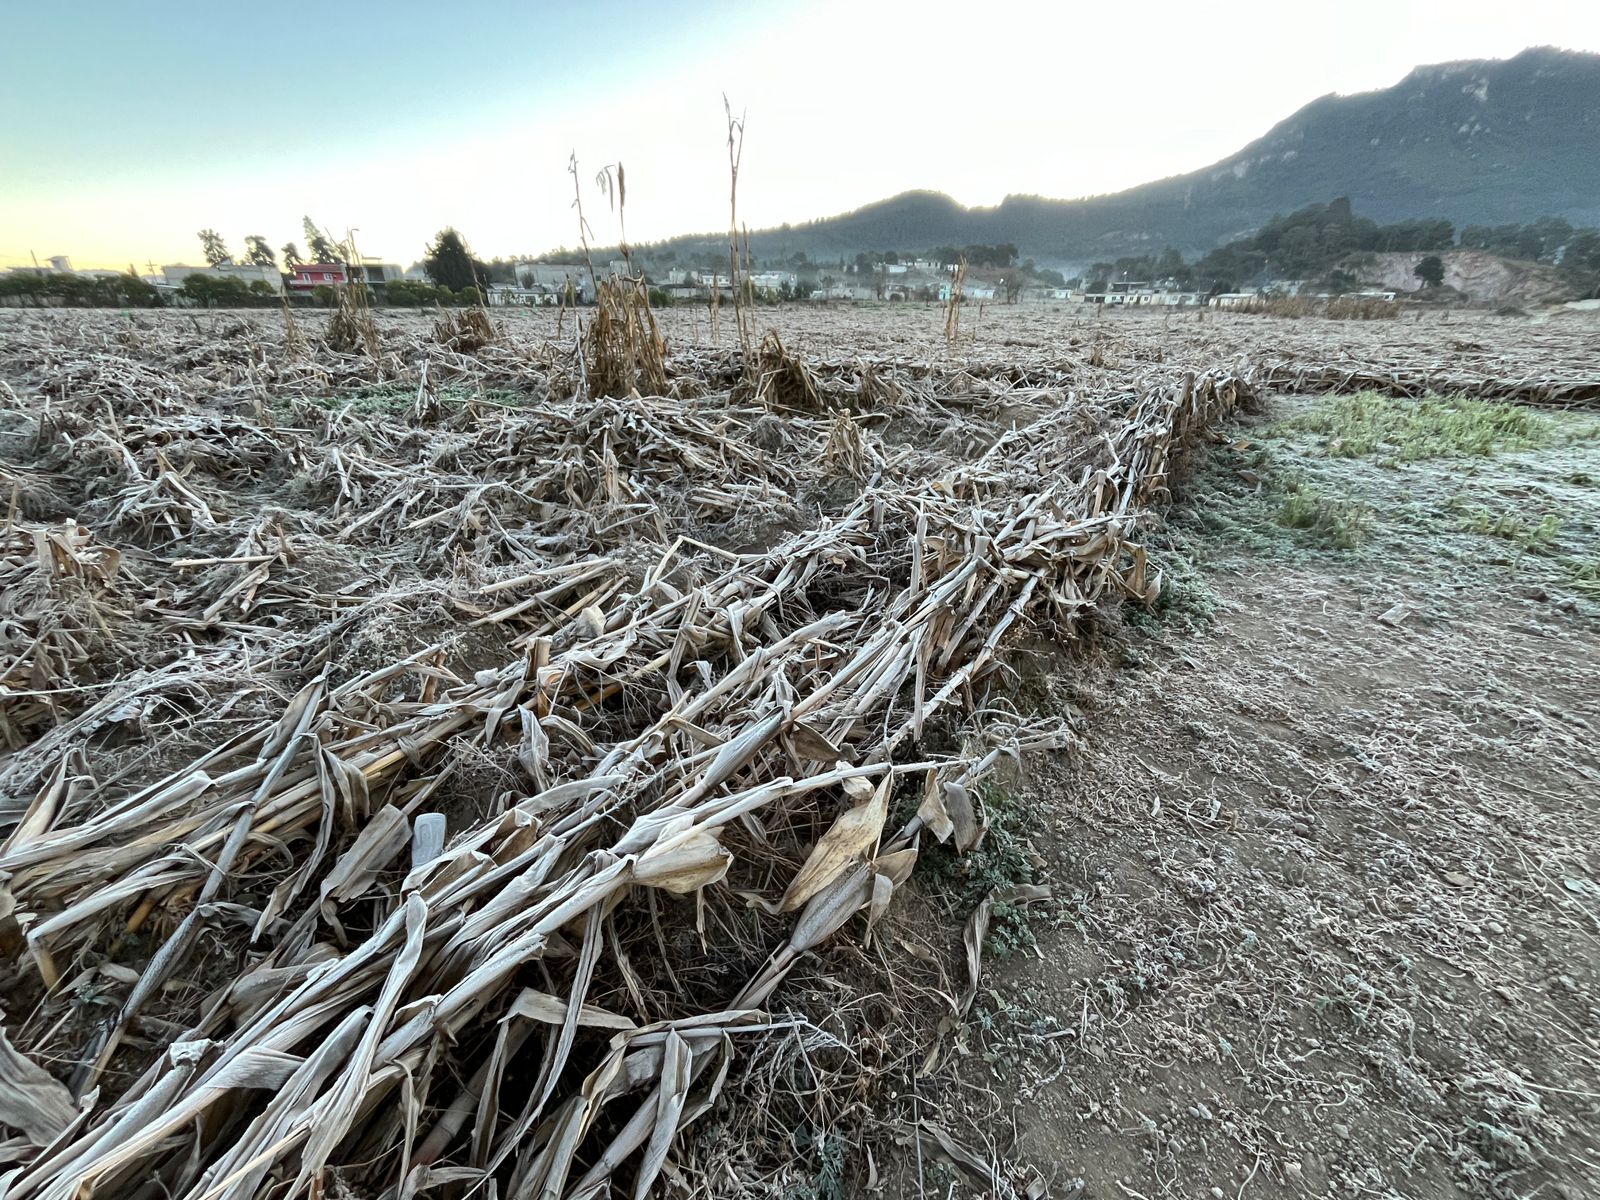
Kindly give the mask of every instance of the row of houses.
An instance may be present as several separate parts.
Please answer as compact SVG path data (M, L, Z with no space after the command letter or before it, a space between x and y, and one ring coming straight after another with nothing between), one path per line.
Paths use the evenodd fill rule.
M1221 293L1211 297L1209 303L1212 307L1227 308L1243 308L1278 297L1296 295L1303 295L1315 300L1328 300L1333 298L1332 294L1325 292L1313 294L1307 291L1284 292L1268 289L1264 291L1252 292ZM1375 300L1394 302L1399 294L1392 290L1366 290L1352 293L1341 293L1342 299Z
M355 282L379 285L405 278L426 279L420 270L408 272L397 264L365 259L359 263L311 263L290 265L287 276L275 266L231 262L215 265L168 264L158 268L148 263L148 272L138 277L163 293L178 293L188 278L195 275L236 280L255 291L265 290L276 296L301 294L310 295L320 286L337 288ZM55 275L101 278L122 276L124 272L100 269L75 270L68 255L49 257L47 264L10 268L12 274L29 274L44 277Z
M402 280L427 281L420 267L409 269L376 259L364 258L358 263L293 263L285 275L273 266L233 263L210 266L169 264L140 277L170 297L181 293L186 280L194 274L235 279L256 291L279 296L311 296L320 288L338 289L359 282L375 288ZM746 277L758 297L802 296L822 301L949 300L954 284L950 279L935 283L943 267L922 260L881 266L884 277L870 287L847 279L814 286L802 283L797 273L777 270L751 272ZM592 269L587 263L514 263L515 283L490 285L486 299L493 306L537 306L592 303L596 295L596 277L634 276L632 264L617 259ZM1213 296L1182 289L1171 281L1115 281L1100 292L1069 288L1028 289L1028 297L1115 308L1242 307L1258 301L1265 294L1295 294L1302 286L1297 282L1276 285L1267 292L1227 293ZM720 271L673 268L651 285L677 301L707 301L713 293L732 295L730 276ZM122 274L104 270L74 271L68 256L53 256L47 264L11 268L12 272L102 277ZM961 291L967 301L993 301L1001 289L994 283L969 278ZM1356 292L1358 298L1394 300L1394 291Z
M603 279L615 276L632 277L638 273L624 260L614 260L591 270L587 263L514 263L515 284L493 284L488 290L488 302L494 306L544 306L565 302L586 304L595 300L595 274ZM673 268L651 283L652 287L677 301L709 300L712 290L727 296L733 292L730 276L724 272ZM745 275L758 297L767 298L796 294L801 286L797 273L781 271L757 271Z
M277 295L311 295L319 287L340 288L357 282L372 285L381 285L407 278L425 281L426 277L420 270L409 272L397 264L364 258L360 263L331 262L290 264L286 275L273 266L228 263L212 266L169 265L161 268L161 280L148 279L158 286L179 288L190 275L198 274L234 278L248 285L263 284Z
M1079 291L1075 295L1072 289L1056 289L1058 298L1089 304L1126 308L1196 306L1204 303L1203 293L1178 289L1172 281L1155 284L1144 281L1119 281L1109 283L1104 292Z

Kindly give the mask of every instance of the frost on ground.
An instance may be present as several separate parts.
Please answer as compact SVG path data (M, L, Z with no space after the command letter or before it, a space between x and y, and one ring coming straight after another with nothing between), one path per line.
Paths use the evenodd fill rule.
M1275 398L1256 420L1238 425L1188 486L1165 531L1168 553L1187 564L1157 620L1136 620L1091 696L1080 751L1035 761L1013 794L1056 900L1030 914L1030 945L1007 957L964 1043L945 1104L1003 1160L1031 1162L1059 1193L1092 1196L1591 1196L1600 1185L1600 804L1600 626L1594 592L1600 540L1600 447L1592 414L1529 412L1506 443L1407 456L1404 436L1349 452L1349 403L1303 396ZM1416 430L1417 406L1395 400L1382 420ZM1300 520L1308 494L1321 519Z
M0 1196L168 1197L740 1195L828 1200L864 1192L1130 1195L1583 1192L1592 1164L1593 736L1596 376L1588 318L1295 321L1241 314L1089 314L1072 307L964 310L957 330L935 306L759 311L760 340L740 349L733 321L698 309L649 314L637 289L591 313L476 313L451 321L386 314L0 312Z

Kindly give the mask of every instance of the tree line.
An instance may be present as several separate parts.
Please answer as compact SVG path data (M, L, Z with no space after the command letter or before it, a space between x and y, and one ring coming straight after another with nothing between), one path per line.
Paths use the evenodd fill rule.
M1131 256L1092 264L1082 282L1089 291L1103 290L1110 280L1174 280L1183 288L1217 293L1239 290L1252 284L1277 279L1313 280L1339 291L1358 286L1363 255L1392 252L1417 253L1428 263L1423 282L1436 287L1443 268L1434 261L1441 252L1459 248L1481 249L1507 257L1558 265L1580 292L1600 284L1600 230L1576 229L1561 218L1543 217L1526 225L1467 226L1458 233L1449 219L1429 218L1381 224L1355 214L1348 198L1310 205L1286 216L1275 216L1255 233L1223 244L1191 262L1171 246L1157 255Z
M0 276L0 298L17 298L34 305L55 304L71 307L158 307L162 302L158 290L137 275L131 265L127 273L114 276L100 276L14 271Z
M1457 232L1450 220L1430 218L1381 224L1356 214L1348 197L1274 217L1254 233L1219 246L1191 262L1176 249L1097 262L1073 281L1019 257L1015 244L943 246L916 253L891 249L838 258L838 274L881 277L881 266L923 260L997 270L1008 299L1015 299L1027 283L1102 291L1114 280L1172 281L1181 288L1214 293L1239 290L1272 279L1309 279L1336 291L1360 285L1361 255L1405 251L1423 255L1417 277L1433 287L1443 278L1440 252L1459 247L1558 266L1581 295L1600 291L1600 229L1576 228L1560 217L1543 217L1524 225L1469 225ZM429 280L386 282L382 302L403 306L481 304L492 282L516 282L515 259L479 260L460 231L447 226L426 246L421 262ZM162 295L130 267L127 275L104 277L16 272L0 278L0 294L43 304L129 307L159 305ZM254 233L243 238L244 251L236 258L219 232L208 227L197 234L207 263L214 267L238 263L278 270L279 256L288 269L306 262L357 263L353 237L336 239L307 215L301 222L308 256L292 241L275 253L265 237ZM278 303L277 290L262 281L245 281L220 273L190 275L180 289L188 300L203 306L238 307ZM819 266L798 252L774 264L798 271ZM336 292L325 285L312 290L313 302L332 305ZM663 251L656 265L676 263L676 251ZM798 299L810 293L804 284L791 293Z
M279 270L279 253L287 275L294 267L308 263L353 264L360 262L352 233L339 240L319 227L309 215L302 219L302 228L309 255L303 255L295 241L287 242L279 252L274 252L265 236L254 234L244 236L244 253L235 257L224 237L211 227L197 233L205 260L212 268L230 265L250 265ZM469 287L485 290L491 282L490 266L472 254L463 235L450 226L439 232L425 250L421 263L433 283L454 293Z

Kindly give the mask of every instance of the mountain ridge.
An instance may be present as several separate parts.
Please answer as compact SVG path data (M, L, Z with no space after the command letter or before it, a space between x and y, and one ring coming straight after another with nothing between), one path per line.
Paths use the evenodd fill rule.
M1062 200L1027 194L1008 195L995 207L966 207L941 192L913 189L835 216L749 234L753 254L770 260L801 252L818 259L874 250L920 251L942 245L1010 243L1047 265L1159 251L1169 245L1193 254L1254 230L1273 215L1347 195L1359 212L1380 222L1442 216L1460 225L1523 222L1544 215L1562 216L1579 225L1600 225L1600 54L1536 46L1504 60L1466 60L1417 66L1392 87L1348 95L1330 93L1309 102L1235 153L1208 166L1113 193ZM656 245L685 250L725 241L725 235L688 235Z

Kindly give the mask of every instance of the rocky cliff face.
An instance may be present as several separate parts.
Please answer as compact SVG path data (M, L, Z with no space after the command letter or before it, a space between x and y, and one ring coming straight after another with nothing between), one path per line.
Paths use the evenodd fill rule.
M1439 254L1445 269L1444 284L1475 301L1488 302L1504 301L1532 303L1566 299L1571 295L1571 289L1555 269L1547 265L1512 261L1478 250L1455 250ZM1396 291L1415 291L1422 285L1412 272L1423 255L1415 253L1385 253L1362 256L1351 264L1360 277Z

